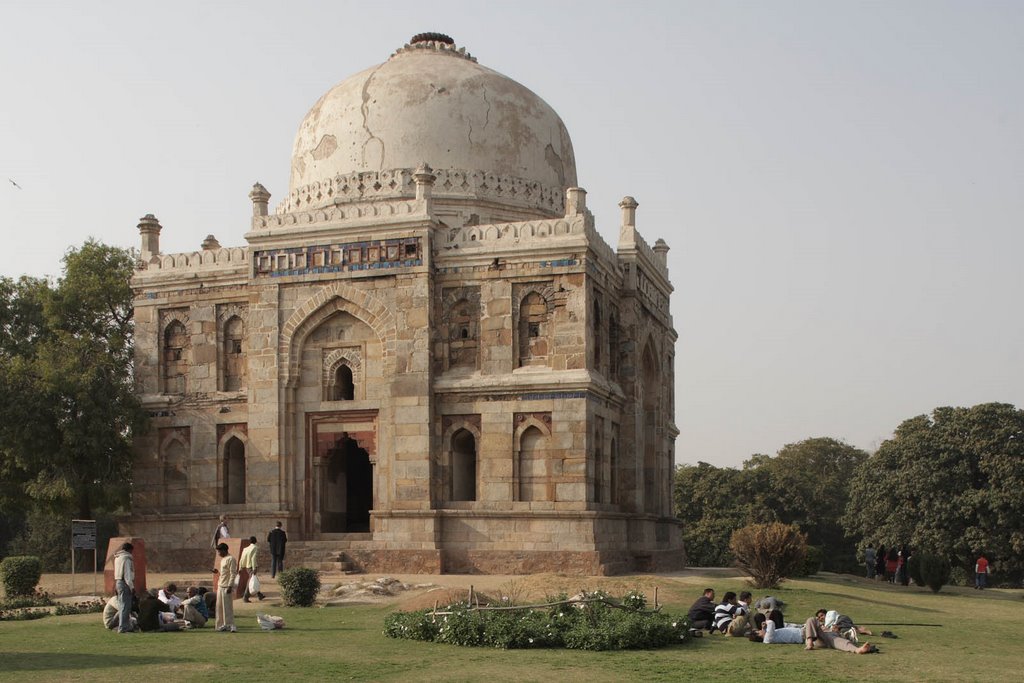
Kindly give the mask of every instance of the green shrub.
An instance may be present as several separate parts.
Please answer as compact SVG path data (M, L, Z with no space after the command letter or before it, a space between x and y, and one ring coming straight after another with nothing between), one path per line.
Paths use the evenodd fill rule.
M4 559L0 564L0 581L3 585L6 596L11 597L32 595L42 575L42 566L39 558L34 556L12 556Z
M907 571L911 579L915 585L921 586L925 586L925 581L921 573L921 566L920 553L914 553L908 558L907 565Z
M787 525L777 522L766 524L753 524L733 531L730 541L730 549L737 565L751 576L753 585L758 588L774 588L787 577L795 575L804 562L807 552L806 536L794 525Z
M951 567L949 562L945 557L931 553L919 553L920 570L920 574L923 584L927 586L934 592L939 592L943 585L949 582L951 575Z
M639 611L646 608L647 601L646 596L642 591L634 589L627 593L622 599L622 606Z
M321 588L321 582L319 572L312 569L300 567L286 570L279 573L277 579L287 606L294 606L307 607L313 605Z
M822 546L807 546L804 560L794 572L792 576L801 577L812 576L822 570L824 556L824 552Z
M514 649L563 647L588 650L647 649L685 641L688 636L687 620L659 612L646 612L636 607L621 609L600 602L584 603L561 602L563 595L547 601L559 603L549 607L494 610L476 609L461 603L439 609L405 613L399 612L388 615L384 623L384 634L388 637L441 642L455 645ZM643 596L636 590L621 599L623 603L638 604ZM604 593L588 593L585 598L602 597Z
M57 605L53 613L58 616L95 613L103 612L105 604L102 600L94 599L72 604L61 604Z
M12 610L21 609L29 607L42 607L51 606L54 604L48 593L36 591L30 595L13 597L0 601L0 610Z

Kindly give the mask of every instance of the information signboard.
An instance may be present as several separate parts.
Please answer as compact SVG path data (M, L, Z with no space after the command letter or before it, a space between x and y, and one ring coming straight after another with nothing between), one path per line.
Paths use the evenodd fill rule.
M73 549L86 550L96 550L97 545L96 529L97 525L95 520L72 520L72 545Z

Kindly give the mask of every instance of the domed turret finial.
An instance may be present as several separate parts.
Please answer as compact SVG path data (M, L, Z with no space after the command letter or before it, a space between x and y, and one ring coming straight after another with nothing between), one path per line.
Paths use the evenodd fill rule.
M256 182L248 195L253 203L253 216L264 216L268 215L268 205L271 195L261 183Z
M436 42L454 46L455 42L454 39L445 34L434 32L424 32L426 33L415 34L410 40L410 44L413 44L429 42Z
M140 219L138 226L141 237L141 257L143 261L147 261L160 253L159 241L159 237L162 227L159 222L153 214L147 214Z

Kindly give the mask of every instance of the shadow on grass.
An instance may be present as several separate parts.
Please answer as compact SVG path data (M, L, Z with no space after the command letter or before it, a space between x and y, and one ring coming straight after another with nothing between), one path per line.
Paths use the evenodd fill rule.
M148 665L167 665L181 662L180 658L159 656L142 656L72 653L62 653L58 655L51 652L13 652L4 654L3 669L8 672L19 671L51 671L97 669L113 668L129 670L133 667Z
M813 591L805 589L792 589L791 592L796 593L802 592L809 593L813 593L818 596L827 596L835 598L844 603L851 602L874 605L891 608L895 607L904 610L914 612L939 613L943 611L941 610L916 606L894 605L893 602L882 599L875 599L843 593L828 591L817 589ZM827 606L822 606L827 609Z

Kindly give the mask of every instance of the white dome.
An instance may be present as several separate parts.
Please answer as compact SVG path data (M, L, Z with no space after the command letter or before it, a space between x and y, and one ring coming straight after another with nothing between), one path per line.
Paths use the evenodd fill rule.
M464 50L457 50L447 37L428 33L396 52L388 61L352 76L329 90L312 108L300 126L294 145L289 192L289 208L344 201L341 197L313 192L317 199L310 199L310 188L334 187L346 175L370 172L391 174L400 169L412 170L424 162L439 172L452 171L482 177L491 174L507 185L512 183L557 195L577 183L574 153L567 129L555 111L533 92L511 79L476 63ZM445 194L444 187L435 187L435 194Z

